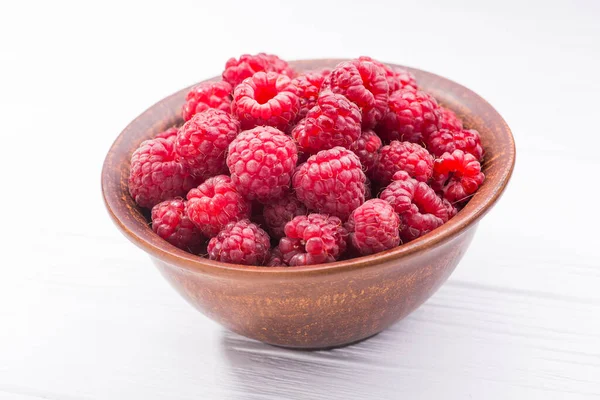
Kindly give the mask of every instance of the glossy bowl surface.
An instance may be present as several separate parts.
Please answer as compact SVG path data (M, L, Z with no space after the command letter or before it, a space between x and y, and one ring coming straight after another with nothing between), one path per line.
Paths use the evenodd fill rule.
M482 167L487 179L464 209L443 226L412 242L375 255L322 265L301 267L252 267L222 263L198 257L174 247L154 234L146 219L129 194L127 186L130 156L138 144L170 126L181 123L180 110L189 88L183 89L152 106L129 124L118 137L107 154L102 173L102 187L105 203L111 217L126 237L147 253L164 276L180 294L201 312L235 332L274 345L298 348L328 348L347 344L372 336L409 314L433 294L452 272L466 251L476 230L478 221L492 208L503 192L511 176L515 161L515 145L509 127L492 106L472 91L445 78L417 69L407 68L415 75L420 86L435 96L441 104L452 109L463 119L466 126L480 131L486 154ZM335 66L340 60L327 59L298 61L289 63L299 71Z

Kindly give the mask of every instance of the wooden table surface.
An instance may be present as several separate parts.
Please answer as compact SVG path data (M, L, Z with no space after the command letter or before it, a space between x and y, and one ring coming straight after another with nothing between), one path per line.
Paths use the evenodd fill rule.
M30 400L137 399L463 399L600 399L600 247L598 94L600 90L600 5L591 1L532 2L508 1L489 6L476 1L426 1L413 4L376 0L364 3L309 1L292 5L275 2L173 2L151 5L146 2L13 2L0 5L0 165L2 173L0 204L0 399ZM482 223L467 255L445 285L417 311L385 332L356 345L331 351L301 352L271 347L230 333L191 308L168 286L144 254L122 237L103 210L99 180L103 157L119 131L145 108L177 89L219 73L228 57L263 50L288 58L349 57L365 54L387 61L414 66L449 77L478 92L499 110L513 130L517 145L517 167L505 196Z

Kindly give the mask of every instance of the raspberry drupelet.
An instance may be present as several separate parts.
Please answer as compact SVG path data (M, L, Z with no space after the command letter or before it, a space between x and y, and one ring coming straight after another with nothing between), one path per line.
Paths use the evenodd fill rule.
M188 201L187 206L187 213L190 219L206 237L213 237L229 223L250 217L251 204L239 193L229 177L224 175L219 175L208 179L196 188L189 191L187 197Z
M200 231L187 216L186 203L183 199L174 199L162 202L154 206L151 213L152 227L153 231L159 236L178 248L185 250L193 254L198 254L203 248L204 240Z
M130 193L135 202L141 207L150 208L161 202L172 198L185 196L188 190L196 185L197 181L191 175L189 170L179 159L175 151L175 137L171 135L168 139L160 138L145 141L132 153L128 185Z
M290 266L308 265L332 262L338 259L342 255L346 248L347 231L342 225L342 221L336 217L331 217L320 214L310 214L307 216L297 216L285 225L285 236L280 240L278 248L281 252L284 262Z
M250 129L257 126L266 125L275 127L285 132L296 119L299 111L300 103L296 88L288 76L272 72L258 72L246 79L234 89L232 105L232 113L240 120L242 129Z
M308 112L305 119L300 121L292 131L291 134L298 144L301 151L309 153L315 153L321 150L329 149L338 146L348 148L354 141L358 139L361 133L361 114L357 105L349 101L345 96L328 91L323 91L320 95L315 106Z
M210 259L229 263L259 266L264 265L270 259L270 239L268 234L262 229L247 219L244 219L236 222L231 222L224 227L218 234L209 241L207 251Z
M249 200L257 200L264 203L281 198L289 191L292 175L298 158L296 145L291 138L275 128L267 126L260 126L241 133L233 140L229 146L227 161L227 165L231 174L231 179L239 192Z
M366 129L371 129L381 120L387 108L387 104L389 96L389 87L384 70L377 65L369 61L352 60L340 63L333 70L323 83L322 90L328 89L334 92L345 96L360 108L362 115L362 126Z
M367 255L377 253L398 246L400 241L399 233L400 225L400 220L398 215L394 210L390 203L380 199L372 199L367 201L352 212L345 226L349 233L350 242L355 250L362 255Z
M425 148L417 144L409 142L392 141L389 145L384 146L380 149L379 156L375 169L374 175L378 182L383 186L387 185L392 179L392 177L397 171L404 170L412 177L423 182L427 182L432 176L434 159Z
M456 150L451 153L445 153L439 158L435 160L433 169L432 184L433 189L439 192L451 203L460 205L467 201L471 195L475 193L486 177L481 171L481 166L478 160L472 155L461 150Z
M223 80L228 82L234 88L245 79L252 76L257 72L274 72L285 75L293 78L295 74L293 70L286 61L282 60L278 56L264 53L260 53L255 55L244 54L238 59L230 58L226 63L225 69L222 75Z
M319 71L311 71L300 74L292 80L293 85L297 87L297 95L299 96L300 108L297 118L298 120L304 118L309 110L315 106L324 80L331 73L331 69L324 69Z
M279 239L284 236L284 228L287 223L295 217L299 215L307 215L307 208L299 201L293 193L289 193L280 199L271 202L265 205L263 212L264 220L272 238Z
M425 142L430 134L438 129L439 118L438 105L435 99L427 93L410 89L400 89L390 95L388 104L389 108L378 125L375 130L384 142L389 142L394 140L407 141L420 144Z
M470 130L463 129L459 130L440 129L429 136L427 143L427 148L432 155L436 157L440 157L447 152L451 153L455 150L461 150L474 156L479 161L483 161L484 151L481 143L481 139L478 131L472 129Z
M444 224L451 216L451 210L448 204L438 197L434 190L425 183L417 181L404 171L399 171L394 175L394 179L381 193L380 198L390 203L399 216L401 223L400 238L405 243L421 236Z
M316 211L346 219L354 209L361 205L365 199L365 184L366 178L358 157L351 151L341 147L334 147L333 149L323 150L312 156L303 164L298 167L292 179L292 184L298 198L310 210Z
M203 180L216 175L226 173L227 169L225 162L225 153L229 145L239 133L240 129L239 121L234 117L223 111L215 109L208 109L195 115L180 128L177 137L176 150L182 162L186 165L193 176Z
M190 120L196 114L211 108L215 108L228 113L231 111L231 99L232 87L228 82L222 81L216 82L202 82L192 88L186 97L186 101L182 108L182 116L185 121Z

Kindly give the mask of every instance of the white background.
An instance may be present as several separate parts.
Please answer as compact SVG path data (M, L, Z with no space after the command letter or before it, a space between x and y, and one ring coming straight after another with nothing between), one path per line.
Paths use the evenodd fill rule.
M451 1L320 1L285 2L217 1L123 2L5 1L0 6L0 399L22 400L45 399L362 399L366 398L495 399L591 399L600 396L600 227L599 184L600 3L593 1ZM148 106L180 88L220 73L228 56L270 51L288 59L368 56L433 71L472 88L494 105L512 127L517 145L517 168L506 194L483 222L466 257L447 283L425 305L392 328L359 345L327 352L293 352L253 342L223 330L187 305L160 276L144 253L122 238L102 207L99 176L105 152L122 128Z

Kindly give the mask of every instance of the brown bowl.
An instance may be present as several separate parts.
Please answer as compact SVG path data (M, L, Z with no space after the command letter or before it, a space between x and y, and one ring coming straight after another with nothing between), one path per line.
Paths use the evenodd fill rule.
M195 256L177 248L155 235L141 211L131 198L127 185L130 155L138 144L172 125L181 123L180 112L188 88L175 93L154 105L129 124L116 140L107 155L102 172L102 188L106 207L117 226L136 245L146 251L163 275L179 293L201 312L235 332L274 345L298 348L326 348L348 344L376 334L407 315L429 298L450 275L466 251L475 233L478 221L491 209L503 192L510 178L515 160L515 145L509 127L493 107L472 91L445 78L420 70L408 68L415 75L420 86L458 114L468 127L476 129L481 133L486 155L483 165L486 180L464 209L443 226L412 242L378 254L334 263L302 267L252 267L222 263ZM301 60L290 63L299 71L335 66L340 60Z

